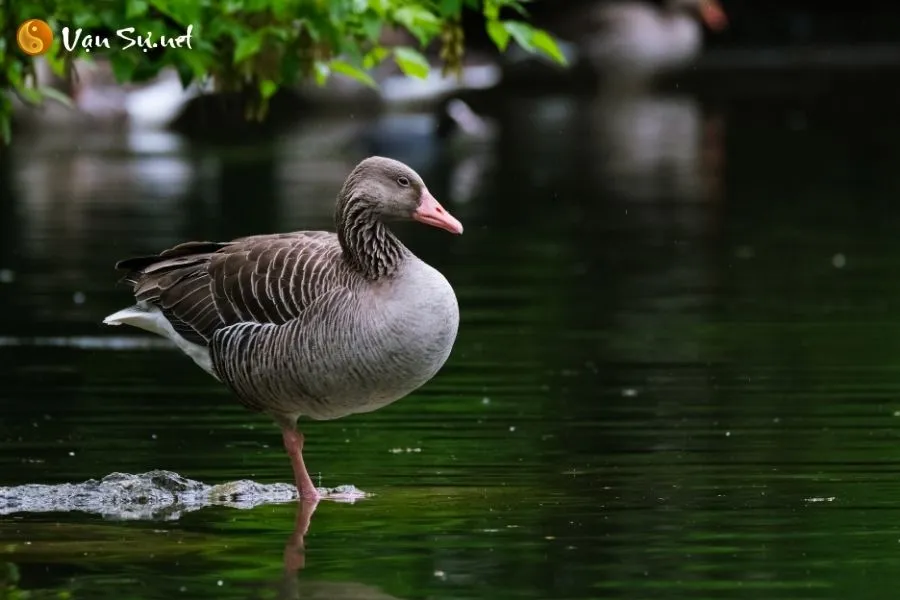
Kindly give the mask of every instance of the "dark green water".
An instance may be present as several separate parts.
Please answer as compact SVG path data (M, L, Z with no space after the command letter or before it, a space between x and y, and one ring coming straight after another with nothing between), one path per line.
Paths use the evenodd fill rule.
M891 104L873 99L702 104L656 99L602 106L557 99L509 101L496 142L436 149L424 138L369 137L370 145L347 149L334 142L347 124L315 125L268 147L235 150L154 146L155 137L100 133L43 135L0 174L0 411L0 485L77 482L113 473L168 469L209 484L245 478L263 482L290 482L290 467L274 425L244 410L186 358L135 331L105 328L98 322L130 300L111 268L116 259L195 238L223 239L266 231L328 227L335 190L358 157L377 150L410 160L467 230L461 238L410 226L401 232L410 247L444 272L457 290L463 317L458 341L447 367L419 392L381 411L333 422L305 423L307 464L326 487L350 483L376 495L351 505L322 501L311 520L302 562L294 550L295 504L267 505L248 510L212 506L169 521L118 521L80 513L12 514L0 518L0 560L19 573L5 578L38 598L310 598L321 599L891 598L900 583L900 207L900 129Z

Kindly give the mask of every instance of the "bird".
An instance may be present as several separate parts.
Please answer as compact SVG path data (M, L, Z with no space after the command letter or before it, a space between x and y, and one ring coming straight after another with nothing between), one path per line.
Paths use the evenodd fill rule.
M603 3L579 18L572 26L582 31L575 39L585 62L596 71L615 80L646 81L654 76L686 68L699 54L702 47L701 21L714 31L721 31L728 26L728 18L717 0L665 0L663 6L657 6L641 0L617 0Z
M392 222L410 220L462 235L463 225L439 204L417 172L398 160L374 155L361 161L348 175L336 199L335 231L306 231L253 235L225 242L187 241L154 255L119 260L115 268L125 272L122 281L130 285L136 304L105 317L105 325L129 325L168 338L202 369L227 386L246 408L270 416L281 430L284 447L290 457L299 499L317 502L321 497L308 472L303 457L304 436L297 426L298 419L328 420L379 409L404 397L433 378L449 358L459 327L459 305L452 286L443 274L414 255L389 228Z

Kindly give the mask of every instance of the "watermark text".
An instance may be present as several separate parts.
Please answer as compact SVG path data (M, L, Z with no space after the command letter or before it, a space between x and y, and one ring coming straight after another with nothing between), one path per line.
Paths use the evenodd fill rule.
M61 41L64 48L69 52L79 50L87 52L97 49L110 49L114 47L122 50L139 49L145 52L159 48L171 48L176 49L183 48L192 49L193 25L188 25L184 33L178 36L154 35L151 31L140 35L133 26L118 29L113 37L86 33L80 27L73 31L68 27L61 28Z

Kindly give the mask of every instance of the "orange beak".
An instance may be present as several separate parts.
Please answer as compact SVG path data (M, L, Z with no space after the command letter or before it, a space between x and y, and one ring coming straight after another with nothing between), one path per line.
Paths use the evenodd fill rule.
M728 25L728 19L723 9L717 0L704 0L701 4L701 16L706 25L712 30L718 32L724 30Z
M415 220L425 224L440 228L455 234L463 234L463 225L442 207L426 188L422 192L419 206L413 214Z

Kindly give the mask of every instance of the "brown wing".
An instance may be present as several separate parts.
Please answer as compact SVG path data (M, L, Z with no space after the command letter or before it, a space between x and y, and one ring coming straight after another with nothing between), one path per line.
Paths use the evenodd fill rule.
M128 271L123 280L131 282L136 300L158 306L177 332L192 342L207 345L215 331L223 327L245 322L282 324L295 318L318 296L332 289L349 284L350 273L341 259L341 250L335 234L325 232L299 232L295 233L254 236L227 242L190 242L176 246L157 255L120 261L115 267Z

